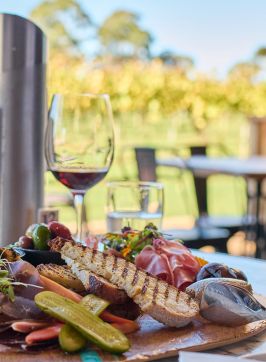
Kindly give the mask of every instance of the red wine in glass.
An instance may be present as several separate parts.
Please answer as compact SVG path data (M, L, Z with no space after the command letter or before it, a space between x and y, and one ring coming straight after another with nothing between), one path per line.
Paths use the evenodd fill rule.
M69 169L55 170L51 169L51 171L57 180L58 180L64 185L73 191L77 193L78 192L80 193L85 192L103 179L109 170L107 169L98 170L74 169L73 170Z
M77 216L77 227L76 240L82 242L85 236L82 231L84 204L84 198L86 191L102 180L109 170L113 160L114 148L114 137L112 111L109 96L106 94L70 94L56 94L53 96L49 112L45 144L45 151L48 168L59 181L70 190L74 198L74 204Z

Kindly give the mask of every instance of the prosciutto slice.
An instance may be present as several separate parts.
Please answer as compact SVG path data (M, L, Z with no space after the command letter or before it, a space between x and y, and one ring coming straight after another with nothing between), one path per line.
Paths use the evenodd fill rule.
M5 301L1 306L1 313L2 313L11 318L16 319L36 319L47 318L47 316L42 312L40 310L36 305L34 301L20 296L16 296L14 302L10 301L6 296Z
M14 282L13 286L15 295L15 300L13 301L9 300L8 296L4 295L0 292L0 316L4 315L10 318L15 319L40 319L47 318L47 315L40 310L36 305L34 301L34 296L38 293L44 289L38 272L36 268L29 263L22 260L17 261L8 263L9 275L13 280ZM16 285L15 282L20 283L24 283L24 285Z
M152 246L146 246L135 259L136 266L143 269L147 272L173 285L183 291L189 285L194 282L197 274L201 268L199 263L197 260L186 247L177 241L170 241L163 239L155 239Z
M9 263L10 276L14 278L15 282L25 283L27 285L21 285L23 286L16 285L14 289L15 291L15 295L18 296L33 300L35 295L43 290L43 284L40 278L40 276L36 268L31 264L22 260L20 260L15 262Z

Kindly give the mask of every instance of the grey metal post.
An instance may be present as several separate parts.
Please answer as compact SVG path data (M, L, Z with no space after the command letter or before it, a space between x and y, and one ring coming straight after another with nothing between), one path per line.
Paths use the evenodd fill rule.
M38 208L42 206L43 194L43 178L44 164L43 137L46 118L46 39L42 31L30 21L19 16L7 14L0 14L0 149L1 153L0 158L0 246L16 241L19 236L24 233L27 226L36 221Z

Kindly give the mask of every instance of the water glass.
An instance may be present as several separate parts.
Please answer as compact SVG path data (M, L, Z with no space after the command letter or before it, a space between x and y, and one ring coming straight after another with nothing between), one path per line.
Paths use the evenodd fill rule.
M163 186L161 183L151 182L116 181L107 183L107 228L108 232L119 232L124 226L129 226L137 230L143 229L148 223L152 223L160 229L163 215L163 200L164 202Z

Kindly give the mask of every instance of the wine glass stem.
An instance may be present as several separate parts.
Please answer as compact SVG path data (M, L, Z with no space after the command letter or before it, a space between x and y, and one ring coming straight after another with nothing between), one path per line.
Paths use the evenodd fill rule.
M82 242L82 238L83 236L82 232L83 220L84 199L84 194L79 194L75 193L73 194L74 198L74 205L76 210L77 224L77 231L76 235L77 241Z

